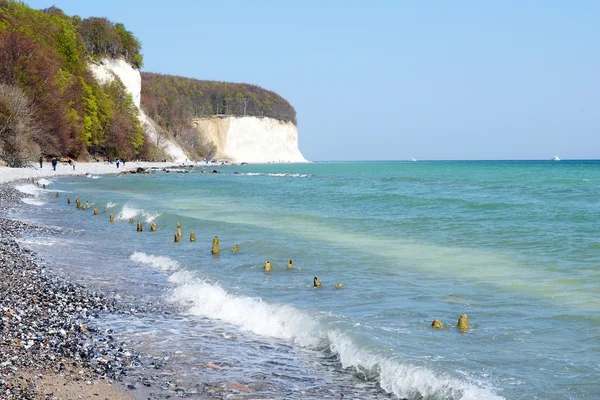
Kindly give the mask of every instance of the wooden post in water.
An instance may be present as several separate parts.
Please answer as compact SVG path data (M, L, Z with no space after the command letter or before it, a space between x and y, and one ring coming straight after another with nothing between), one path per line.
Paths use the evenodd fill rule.
M129 223L134 223L134 218L130 218L129 221Z
M264 271L267 272L273 271L272 270L272 265L270 261L268 259L265 263L264 267Z
M459 318L457 326L459 330L464 331L462 332L469 330L470 326L469 325L468 318L466 314L462 314Z
M70 206L71 202L70 197L67 198L67 202Z
M142 226L142 222L140 221L138 221L137 227L137 231L140 232L142 232L143 228Z
M239 247L236 243L236 246L235 244L231 250L233 252L237 252L239 251Z
M211 251L213 255L217 255L220 254L219 244L219 240L218 236L215 236L212 243L212 249Z
M196 238L194 232L191 232L190 235L190 242L195 242L196 240Z
M176 243L180 242L180 238L176 233L174 236L174 242Z
M84 204L82 208L82 210L85 210L83 211L87 210L87 204Z
M177 226L177 234L181 239L182 235L181 225L178 221Z
M293 264L291 259L289 259L286 264L287 268L291 269L292 267L293 269Z
M58 198L59 197L59 193L57 191L55 197Z
M151 228L150 228L152 232L156 231L157 229L157 225L154 223L152 223L151 226Z
M43 184L43 189L46 189L46 184Z
M111 213L109 219L110 222L114 222L114 214Z
M444 329L444 327L442 323L439 319L434 319L431 326L432 326L433 329L437 329L442 330Z
M99 209L94 209L93 215L99 215L98 210Z

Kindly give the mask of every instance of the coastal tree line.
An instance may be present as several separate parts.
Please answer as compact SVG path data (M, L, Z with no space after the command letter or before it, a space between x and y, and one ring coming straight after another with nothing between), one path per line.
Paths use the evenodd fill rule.
M233 83L201 80L162 74L142 72L142 84L141 103L147 114L163 128L169 130L176 138L182 132L189 128L192 118L218 115L269 117L285 121L290 121L296 124L296 113L291 104L278 94L264 89L258 86L244 83Z
M97 83L87 68L91 59L106 55L123 57L139 68L142 64L141 47L138 40L120 24L113 24L105 19L70 17L55 7L37 11L18 1L0 0L0 156L10 166L21 166L42 154L48 156L114 156L129 158L144 156L150 149L145 140L133 100L119 80L104 85ZM114 42L108 46L107 38Z

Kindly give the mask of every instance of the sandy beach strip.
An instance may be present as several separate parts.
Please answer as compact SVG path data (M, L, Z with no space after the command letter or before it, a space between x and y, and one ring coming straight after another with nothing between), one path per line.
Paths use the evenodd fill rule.
M171 395L185 393L174 385L164 392L154 380L145 378L144 367L138 355L114 341L110 331L100 332L87 325L90 317L95 318L100 313L118 313L123 306L102 294L70 282L59 276L30 250L19 245L16 239L32 234L53 235L52 228L30 224L7 218L7 211L23 205L22 198L27 195L16 190L12 184L22 180L70 176L117 174L140 168L157 169L181 167L181 163L127 162L125 168L103 163L78 163L75 168L59 163L55 172L48 162L41 168L16 168L0 167L0 399L108 399L163 398ZM134 384L128 384L122 379L134 372L137 377ZM152 394L142 388L158 391ZM219 165L202 163L197 166Z
M18 168L0 167L0 184L7 183L12 181L28 179L50 178L60 176L80 176L88 174L94 175L117 174L140 168L148 169L151 168L171 168L184 165L183 163L163 162L127 162L123 167L122 163L118 169L115 163L111 164L100 162L75 163L75 169L70 165L66 163L59 163L54 171L50 162L44 162L42 168L39 168L39 163L32 167L22 168ZM209 166L214 164L199 163L197 164L190 162L185 165Z

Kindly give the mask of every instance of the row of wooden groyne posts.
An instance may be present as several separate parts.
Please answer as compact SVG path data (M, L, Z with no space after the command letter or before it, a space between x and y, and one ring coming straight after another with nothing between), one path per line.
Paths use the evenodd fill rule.
M461 314L458 320L457 328L464 332L468 331L470 327L467 314ZM220 254L220 245L218 235L213 238L211 251L214 256ZM76 209L87 210L89 207L89 202L86 200L82 206L79 197L75 196ZM444 326L440 319L434 319L431 325L433 329L443 330ZM180 242L182 235L181 225L178 221L177 226L177 232L174 236L174 242ZM268 259L265 263L263 268L265 272L272 272L272 264ZM316 275L313 279L313 287L323 287L321 282ZM143 232L143 225L141 221L137 221L137 232ZM189 242L195 242L196 240L195 233L190 231ZM285 265L289 269L293 268L293 263L290 258ZM151 223L150 227L150 231L156 231L157 227L156 223ZM231 250L233 252L239 252L239 247L236 243ZM111 213L109 217L109 222L114 222L114 214ZM94 207L93 215L99 215L98 209ZM343 284L338 282L335 286L339 288L343 286ZM67 203L71 205L71 198L67 196ZM134 218L129 218L129 223L134 223ZM59 192L56 192L55 197L59 198ZM34 178L31 178L31 182L35 183ZM43 183L43 189L46 189L46 185ZM38 181L37 185L40 186Z

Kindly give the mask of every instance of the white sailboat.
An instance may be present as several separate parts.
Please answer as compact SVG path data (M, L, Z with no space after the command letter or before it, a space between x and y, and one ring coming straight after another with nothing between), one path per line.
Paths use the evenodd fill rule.
M561 159L557 156L555 156L550 159L553 161L561 161Z

